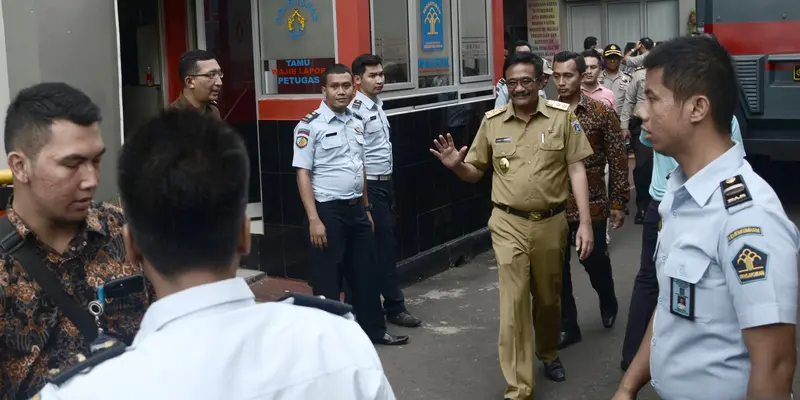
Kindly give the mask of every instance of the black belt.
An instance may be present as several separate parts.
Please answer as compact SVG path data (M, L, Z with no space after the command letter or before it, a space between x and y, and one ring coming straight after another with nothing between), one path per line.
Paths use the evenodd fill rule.
M540 211L530 211L528 212L520 210L504 205L493 202L494 207L513 215L533 221L538 221L552 217L564 211L566 207L566 202L563 202L554 208Z

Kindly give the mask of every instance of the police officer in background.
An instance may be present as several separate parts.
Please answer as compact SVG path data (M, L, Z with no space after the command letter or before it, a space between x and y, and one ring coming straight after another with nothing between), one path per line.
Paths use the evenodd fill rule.
M331 398L331 393L338 393L336 398L360 400L395 400L373 345L353 319L346 304L304 296L290 296L285 304L278 302L258 304L244 279L236 277L240 257L250 252L250 222L246 215L249 169L249 156L240 135L225 123L192 110L170 110L148 122L126 140L119 161L119 185L127 223L123 231L128 260L141 267L155 289L158 300L147 310L131 347L109 344L59 372L35 399L58 400L152 400L185 399L200 400L225 399L234 400L257 399L290 400Z
M655 255L659 291L658 304L638 352L622 380L614 400L632 399L648 379L661 398L686 400L727 399L790 399L796 363L796 333L798 282L797 260L800 238L797 229L787 216L776 194L745 160L742 146L731 140L730 123L736 107L738 87L732 60L725 48L712 38L697 36L676 38L658 45L645 60L648 100L640 112L648 138L657 152L674 158L680 166L670 174L665 195L658 208L663 220Z
M496 97L495 104L495 108L501 107L509 103L510 99L509 94L509 89L507 86L505 78L501 78L497 83L495 87L495 93ZM546 60L543 60L543 70L544 74L541 75L540 88L538 91L539 96L546 99L546 95L544 89L546 86L549 78L553 73L552 69L548 64ZM515 43L514 53L519 52L532 52L532 47L528 42L521 40Z
M340 299L343 278L352 292L352 303L359 323L374 343L389 345L406 344L409 336L395 336L388 334L380 303L380 291L375 282L378 274L375 268L373 226L369 205L364 167L365 123L361 115L346 108L353 97L353 75L347 67L341 64L334 64L326 69L322 76L322 91L324 99L317 110L306 115L298 124L294 131L294 152L293 165L296 169L299 192L307 217L312 248L309 281L314 293L330 299Z
M621 60L623 55L618 45L614 44L610 44L603 50L603 57L605 68L601 73L598 80L600 84L610 89L614 93L615 99L615 112L620 116L625 99L625 92L632 78L631 76L620 69Z
M389 121L382 107L383 103L378 97L384 87L384 76L381 58L377 55L365 54L356 58L352 64L352 70L358 89L349 109L362 116L365 124L364 137L365 141L364 150L365 155L364 164L368 183L367 190L370 202L366 209L372 213L375 229L375 250L378 267L380 290L384 300L383 307L388 321L403 327L418 327L423 322L407 312L403 293L399 286L397 273L393 224L393 190L391 181L393 164Z
M439 136L430 152L462 180L473 183L478 182L488 168L492 167L492 200L494 207L488 224L498 265L500 296L500 320L499 359L506 382L505 399L531 400L534 392L533 326L536 330L536 354L544 364L545 377L554 381L564 381L566 377L564 368L558 357L557 350L560 337L560 296L564 255L568 227L565 212L569 189L568 177L573 188L580 217L576 235L576 248L581 259L586 259L592 250L594 240L590 215L586 172L582 160L592 154L592 149L568 103L541 100L537 93L541 81L542 59L531 53L517 52L505 61L504 75L512 94L512 103L486 113L471 147L456 149L451 135ZM533 298L533 323L531 323L531 294Z
M623 135L630 139L635 155L635 166L633 172L634 184L636 191L636 196L635 200L637 208L634 223L642 224L644 217L644 213L651 200L649 193L649 188L652 171L653 150L637 141L641 128L641 120L638 116L638 110L645 104L645 69L642 65L634 71L630 85L626 89L624 102L620 116L620 123Z

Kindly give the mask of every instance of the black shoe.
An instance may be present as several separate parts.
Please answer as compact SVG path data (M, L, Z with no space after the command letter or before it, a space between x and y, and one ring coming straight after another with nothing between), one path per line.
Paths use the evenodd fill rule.
M558 345L558 349L561 350L582 341L582 336L580 331L561 332L560 336L560 340Z
M601 318L603 325L606 329L609 329L613 327L615 323L617 315L617 312L610 313L602 312L601 310Z
M387 317L387 321L399 326L404 327L412 328L413 327L418 327L421 325L422 321L418 318L412 315L406 311Z
M545 373L545 377L550 380L556 382L561 382L566 379L565 374L565 370L559 358L557 358L551 362L544 362Z
M643 224L644 215L644 211L643 210L639 210L635 216L634 222L636 223L634 224Z
M405 335L399 335L395 336L388 333L385 333L383 337L379 339L372 339L372 343L390 346L401 345L407 344L409 341L409 336Z

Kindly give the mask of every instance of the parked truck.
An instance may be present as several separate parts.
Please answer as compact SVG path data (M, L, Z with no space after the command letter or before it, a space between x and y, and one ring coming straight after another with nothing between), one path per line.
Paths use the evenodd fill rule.
M740 87L740 100L736 115L739 121L748 158L764 160L768 158L774 161L800 161L800 0L696 0L697 33L712 33L728 49L733 57Z

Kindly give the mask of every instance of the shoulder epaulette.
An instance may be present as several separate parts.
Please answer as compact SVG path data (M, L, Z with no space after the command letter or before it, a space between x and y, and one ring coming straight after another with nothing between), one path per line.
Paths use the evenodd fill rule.
M354 99L356 100L353 100L352 105L351 105L353 109L358 109L361 107L362 103L362 101L358 99Z
M569 108L569 104L567 103L557 101L553 100L547 100L546 102L546 106L564 111L567 111Z
M505 112L506 111L508 106L507 105L503 105L502 107L496 108L485 113L485 117L486 119L490 119Z
M634 70L634 71L638 71L646 68L643 66L638 66L640 67L636 67Z
M319 116L320 114L317 112L315 111L305 115L301 120L302 122L309 123Z
M319 309L335 315L347 318L348 316L352 316L352 306L338 301L326 299L323 297L317 297L309 295L288 292L278 300L280 302L290 304L297 306L307 307Z
M353 112L353 116L358 119L361 120L363 120L363 117L357 112Z
M506 85L506 80L503 78L501 78L497 83L497 85L495 86L500 87Z
M742 208L738 208L735 210L730 210L730 208L744 204L752 201L752 197L741 175L737 175L721 182L720 186L722 193L725 208L731 213L736 212Z
M57 386L66 382L78 374L83 373L88 369L90 369L106 361L117 357L125 353L126 347L124 343L113 339L108 339L105 343L101 344L87 357L80 355L77 356L78 362L62 370L55 371L53 375L47 377L47 381Z

